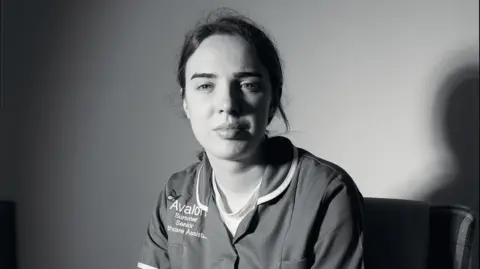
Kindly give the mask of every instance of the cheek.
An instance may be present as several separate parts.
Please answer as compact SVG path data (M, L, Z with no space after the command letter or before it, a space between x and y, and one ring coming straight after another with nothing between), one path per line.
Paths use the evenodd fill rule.
M268 121L268 119L270 108L270 99L266 98L265 99L259 100L260 101L253 105L255 117L260 124L261 121L261 123L266 125Z
M259 103L259 109L263 112L267 113L267 115L270 108L272 102L272 98L270 94L267 95L263 96L262 100Z
M210 106L206 103L201 101L194 98L186 98L187 102L186 103L190 121L191 121L192 125L197 125L201 126L208 118L211 113L211 111Z

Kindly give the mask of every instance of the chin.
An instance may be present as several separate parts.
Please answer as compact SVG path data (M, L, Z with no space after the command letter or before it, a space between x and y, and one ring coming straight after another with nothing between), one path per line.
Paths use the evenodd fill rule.
M217 158L227 160L237 160L242 159L251 154L254 150L251 144L245 141L235 141L229 140L216 143L204 149L209 153L213 155Z

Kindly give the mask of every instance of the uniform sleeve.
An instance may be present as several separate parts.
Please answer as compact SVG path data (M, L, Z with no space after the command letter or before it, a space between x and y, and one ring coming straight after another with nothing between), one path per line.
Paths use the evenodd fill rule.
M146 238L142 248L140 258L137 266L141 269L165 269L170 268L170 264L168 252L168 237L162 219L164 215L166 203L165 199L166 195L164 189L160 194L149 224L147 230Z
M311 269L330 268L364 269L363 246L363 198L351 178L347 175L342 175L333 180L329 185L322 200L322 204L325 213L320 214L323 219L318 238L314 246L314 263Z

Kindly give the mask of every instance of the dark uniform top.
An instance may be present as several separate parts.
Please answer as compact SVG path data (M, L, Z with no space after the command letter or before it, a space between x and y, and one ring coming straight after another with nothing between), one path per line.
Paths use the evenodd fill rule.
M264 142L268 162L263 178L256 208L247 215L239 225L236 234L232 237L223 222L216 205L211 179L212 169L206 156L199 162L172 176L160 194L157 205L148 228L138 267L142 269L187 269L246 268L250 269L363 268L363 198L350 176L342 169L334 164L321 159L303 149L293 146L289 140L283 137L273 137Z

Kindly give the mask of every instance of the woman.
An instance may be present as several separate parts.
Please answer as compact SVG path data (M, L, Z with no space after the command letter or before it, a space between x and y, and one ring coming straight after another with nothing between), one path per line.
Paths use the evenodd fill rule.
M143 269L186 268L190 269L215 268L363 268L363 252L362 197L349 175L339 167L293 145L286 137L268 137L266 128L276 114L280 114L288 128L288 122L281 104L283 77L279 56L273 43L260 28L246 18L237 15L225 14L198 25L185 39L178 67L178 80L185 113L190 122L195 137L204 149L199 162L171 176L161 193L148 230L138 267Z

